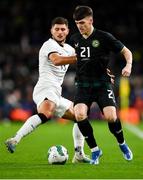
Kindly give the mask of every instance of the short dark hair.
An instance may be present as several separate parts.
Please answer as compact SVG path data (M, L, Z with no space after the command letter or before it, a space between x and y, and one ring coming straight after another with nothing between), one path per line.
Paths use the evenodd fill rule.
M79 20L80 20L88 16L92 16L93 18L93 10L88 6L77 6L75 9L74 13L73 14L73 19L78 21Z
M65 18L61 17L57 17L53 19L51 25L52 28L55 24L66 24L64 25L68 26L68 20Z

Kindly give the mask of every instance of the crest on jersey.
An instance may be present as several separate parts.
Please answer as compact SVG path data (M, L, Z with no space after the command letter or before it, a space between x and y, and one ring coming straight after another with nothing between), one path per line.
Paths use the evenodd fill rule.
M96 48L97 47L101 44L100 43L98 40L93 40L92 42L92 46Z

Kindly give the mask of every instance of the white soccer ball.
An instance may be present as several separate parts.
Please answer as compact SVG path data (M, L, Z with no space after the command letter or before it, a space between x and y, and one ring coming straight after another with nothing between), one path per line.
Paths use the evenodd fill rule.
M51 164L65 164L68 159L69 156L68 153L67 149L63 146L61 145L57 145L50 147L48 151L48 163Z

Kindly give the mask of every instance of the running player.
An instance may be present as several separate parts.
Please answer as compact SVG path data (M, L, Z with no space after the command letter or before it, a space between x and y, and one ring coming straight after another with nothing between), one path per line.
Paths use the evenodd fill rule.
M125 58L126 64L122 71L122 75L126 77L130 76L131 72L132 64L132 55L131 51L112 35L110 33L99 30L93 27L93 12L91 8L87 6L78 6L75 10L73 16L74 19L79 32L71 37L71 45L76 48L77 59L76 82L76 93L75 98L74 105L75 116L78 123L79 128L86 139L87 143L91 150L92 154L92 159L91 164L99 164L99 158L102 154L102 152L97 145L93 134L93 130L88 120L88 111L90 107L93 102L97 102L100 108L104 115L105 120L108 122L109 128L116 138L123 155L126 160L131 161L133 157L133 155L127 144L126 144L124 139L123 132L120 120L117 116L116 109L116 104L114 95L111 84L110 79L106 72L108 63L110 58L110 52L119 53Z
M69 64L72 64L76 62L76 57L74 48L69 45L65 43L66 38L69 32L68 26L68 22L65 18L61 17L56 17L58 18L53 19L51 26L51 31L52 37L43 44L39 52L39 78L33 92L33 98L37 106L37 110L38 114L34 115L27 119L27 120L20 129L19 129L14 137L9 139L5 142L8 149L12 154L15 150L16 146L22 138L32 132L35 128L41 124L46 122L52 118L53 116L67 118L65 119L75 120L73 108L73 103L66 99L61 96L62 87L61 86L63 82L65 74L68 68ZM73 134L75 150L75 155L74 162L88 162L91 160L85 156L83 150L84 142L84 138L78 128L77 123L75 123L73 129Z

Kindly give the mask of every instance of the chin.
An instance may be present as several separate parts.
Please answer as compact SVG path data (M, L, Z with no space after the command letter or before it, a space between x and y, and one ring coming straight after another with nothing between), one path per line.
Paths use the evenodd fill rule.
M64 41L64 39L56 39L60 42Z
M80 31L81 34L84 35L85 35L85 32L84 31Z

